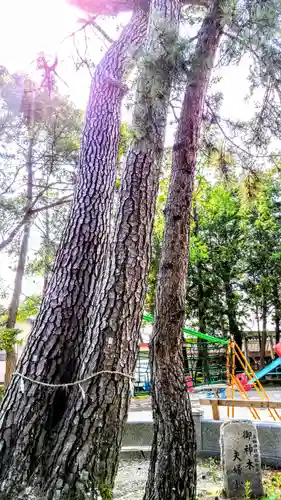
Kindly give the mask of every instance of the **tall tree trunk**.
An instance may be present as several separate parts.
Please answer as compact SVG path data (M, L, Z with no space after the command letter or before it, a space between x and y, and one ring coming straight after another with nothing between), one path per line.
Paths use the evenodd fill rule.
M227 310L227 315L229 326L229 333L234 336L234 339L238 346L242 349L242 333L240 329L239 325L237 321L237 317L235 301L235 297L232 285L229 278L227 276L224 280L224 284L226 300Z
M274 305L274 313L275 331L275 335L276 345L280 340L280 332L281 312L281 305L279 288L279 284L275 282L273 291L274 295L273 297Z
M258 331L258 335L259 347L261 351L261 339L260 322L260 315L259 306L260 305L256 304L255 311L256 318Z
M262 333L261 340L260 361L260 368L263 368L265 363L266 342L267 340L267 318L268 310L267 301L265 296L263 296L262 307Z
M188 256L189 246L189 224L197 153L204 100L216 52L222 31L220 0L215 0L204 20L200 30L185 95L173 152L172 170L165 216L165 230L157 291L156 316L151 347L152 373L152 399L154 419L154 432L149 471L144 500L195 500L196 490L196 456L195 433L190 402L186 392L183 373L183 362L181 344L181 333L184 322Z
M169 56L174 52L178 34L180 4L178 0L172 0L170 5L166 0L152 0L146 50L148 60L153 59L153 68L145 61L139 79L133 125L136 137L128 152L121 183L120 200L117 212L116 224L107 279L98 301L84 351L84 361L79 377L107 370L116 371L133 376L138 351L139 335L150 257L152 232L161 161L163 153L167 110L173 76L174 64ZM129 395L129 379L123 375L103 373L84 386L86 397L82 399L79 390L74 392L68 406L69 410L58 432L58 441L44 475L49 478L45 487L50 495L56 490L59 499L65 496L70 499L80 495L82 499L86 498L85 492L89 491L93 500L99 498L110 499L116 472L123 430L127 415Z
M186 375L189 371L189 363L188 359L187 350L185 346L186 340L184 334L182 334L182 338L183 348L182 347L183 356L184 372Z
M49 278L50 270L50 218L49 211L47 208L45 211L44 218L44 222L45 228L43 244L44 248L44 275L43 294L43 296L47 288ZM47 189L46 196L46 207L48 204L48 191Z
M22 285L28 250L28 246L30 234L31 216L26 218L27 219L24 225L15 277L13 292L12 298L8 310L8 316L6 326L7 329L14 329L15 327L18 310L22 289ZM26 203L25 210L27 214L32 204L33 170L33 153L34 137L30 136L28 144L26 163L27 176L26 193ZM7 388L10 382L16 367L17 361L17 355L14 345L6 353L6 361L4 387Z
M202 265L200 261L197 264L198 286L198 309L199 331L205 334L206 330L205 299L204 292L202 272ZM210 378L209 368L208 351L207 345L205 341L201 339L197 339L198 353L198 360L196 368L196 372L201 369L203 377L204 383L208 383ZM199 232L199 223L197 210L195 204L194 208L193 217L195 223L195 227L194 232L197 236Z
M278 308L275 313L275 338L276 344L279 343L280 339L280 324L281 318L280 311Z
M124 29L120 37L112 46L96 69L92 84L81 147L80 162L74 200L49 282L32 332L18 368L18 372L37 380L50 383L63 383L73 381L77 375L79 366L83 360L83 340L92 315L92 306L97 295L97 285L104 271L105 258L107 254L109 227L109 217L114 186L119 137L121 104L123 95L122 80L127 64L132 57L132 50L138 48L145 35L147 27L147 13L138 10ZM26 381L24 398L20 389L19 377L14 377L1 406L0 451L1 468L0 473L0 491L10 491L13 499L18 498L17 487L28 483L35 469L43 459L43 451L46 456L57 439L54 429L64 414L69 398L63 389L49 389Z
M206 334L206 324L205 307L205 303L204 290L202 280L202 272L201 265L202 264L198 263L198 305L199 327L199 331ZM201 366L204 383L208 383L210 379L209 363L208 356L208 349L206 341L198 339L197 343L198 349L198 361Z

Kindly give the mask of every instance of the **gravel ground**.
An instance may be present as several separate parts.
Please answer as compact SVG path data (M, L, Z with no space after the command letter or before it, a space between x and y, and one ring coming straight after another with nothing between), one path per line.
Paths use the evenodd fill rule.
M129 411L144 411L151 410L151 399L150 395L145 397L132 397L130 403ZM192 404L194 408L200 407L199 402L199 395L197 394L191 394L193 393L189 394Z
M116 480L114 494L114 500L142 500L144 492L148 469L148 461L145 459L122 459L120 463L118 474ZM218 495L222 488L222 475L218 465L215 465L213 461L208 462L200 463L199 462L197 471L198 475L197 490L198 499L202 499L215 500L220 498Z

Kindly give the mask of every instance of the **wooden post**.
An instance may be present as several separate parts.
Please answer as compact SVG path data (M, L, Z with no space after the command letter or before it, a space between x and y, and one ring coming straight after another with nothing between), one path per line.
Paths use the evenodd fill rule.
M219 412L218 401L216 400L210 400L212 408L213 420L220 420L220 416Z

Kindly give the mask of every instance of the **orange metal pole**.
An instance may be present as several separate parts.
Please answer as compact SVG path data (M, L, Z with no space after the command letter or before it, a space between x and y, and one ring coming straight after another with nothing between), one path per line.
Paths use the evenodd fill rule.
M249 364L246 359L238 345L235 342L234 349L235 355L239 361L248 378L251 380L255 389L259 395L262 400L262 398L261 393L267 401L269 401L269 397L260 382L257 378L254 372ZM278 420L281 420L280 416L276 410L276 409L272 410L275 412L273 413L271 409L268 409L270 416L276 421L276 416ZM241 358L242 357L244 361L244 364ZM238 352L235 351L236 348ZM256 382L254 380L255 378Z
M249 400L249 398L246 393L244 389L242 384L241 384L240 380L235 378L234 383L236 384L239 391L239 392L244 400ZM254 408L249 408L250 411L254 419L256 419L261 420L259 415L256 409Z
M268 395L264 389L258 378L257 378L255 373L245 357L242 352L238 345L236 345L237 349L240 353L242 357L245 361L245 363L248 368L250 373L252 374L264 396L268 401L270 400ZM281 418L279 414L276 409L271 410L270 408L269 410L268 410L273 419L276 421L276 420L272 412L274 413L278 420L281 420ZM250 375L250 378L256 391L258 392L258 388L257 390L256 384L252 377Z

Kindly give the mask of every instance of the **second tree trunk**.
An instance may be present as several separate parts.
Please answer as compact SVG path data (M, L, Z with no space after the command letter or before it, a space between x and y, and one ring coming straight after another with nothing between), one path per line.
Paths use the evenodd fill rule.
M171 177L165 216L165 229L156 300L156 316L151 348L152 370L152 399L154 419L154 433L148 478L144 500L195 500L196 492L196 456L195 433L190 402L186 392L183 364L181 334L184 323L188 255L189 247L189 222L192 199L196 159L204 100L216 52L222 31L221 0L215 0L204 20L200 30L185 95L173 152Z

